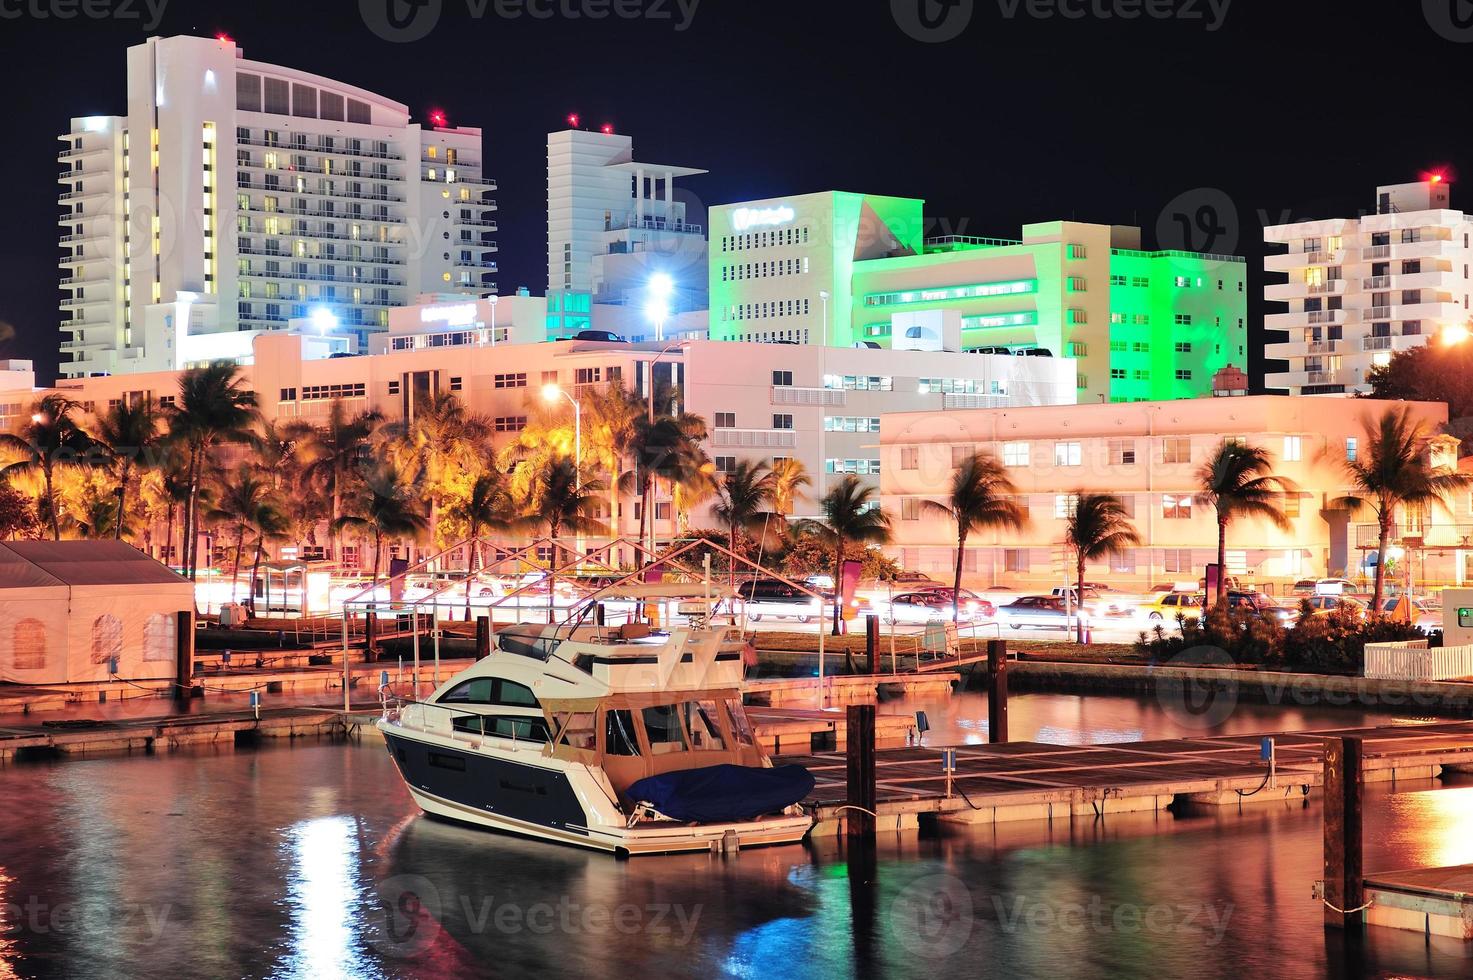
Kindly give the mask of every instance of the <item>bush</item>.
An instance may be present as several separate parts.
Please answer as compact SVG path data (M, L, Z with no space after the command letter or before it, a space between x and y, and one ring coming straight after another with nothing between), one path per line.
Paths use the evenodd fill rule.
M1421 632L1409 624L1394 623L1384 619L1362 620L1357 614L1337 609L1326 615L1315 615L1307 602L1301 602L1300 617L1293 629L1285 629L1275 617L1243 611L1230 611L1219 607L1209 611L1204 620L1192 624L1178 616L1178 631L1175 635L1160 626L1140 636L1135 648L1153 663L1219 663L1226 657L1231 663L1260 665L1273 669L1315 673L1361 674L1366 644L1423 638Z

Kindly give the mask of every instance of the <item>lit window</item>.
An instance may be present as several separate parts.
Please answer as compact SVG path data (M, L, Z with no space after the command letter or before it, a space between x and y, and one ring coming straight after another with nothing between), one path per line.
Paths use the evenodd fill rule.
M1284 439L1283 460L1288 461L1300 461L1302 458L1302 445L1300 436L1286 436Z
M1030 465L1030 442L1009 442L1003 444L1003 460L1005 465L1011 467L1025 467Z
M1162 516L1166 519L1190 519L1192 515L1192 495L1182 495L1164 494L1162 498Z
M1079 466L1082 462L1082 451L1080 442L1057 442L1055 446L1054 461L1056 466Z

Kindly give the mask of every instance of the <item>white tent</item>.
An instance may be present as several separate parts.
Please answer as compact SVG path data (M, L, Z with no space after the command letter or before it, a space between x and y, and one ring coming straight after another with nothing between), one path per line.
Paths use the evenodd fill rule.
M176 665L178 613L195 608L192 583L124 542L101 540L0 542L0 683L47 684L106 681L114 677L127 680L173 678ZM110 662L117 660L117 675L110 673Z

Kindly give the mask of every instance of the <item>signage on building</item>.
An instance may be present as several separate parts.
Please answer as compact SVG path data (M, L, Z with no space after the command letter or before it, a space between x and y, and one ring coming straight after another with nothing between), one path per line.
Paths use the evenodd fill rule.
M732 221L734 229L738 231L745 231L750 228L780 225L793 221L795 217L795 211L790 206L782 205L777 207L765 208L738 208L733 212Z
M478 321L478 311L475 303L421 308L420 317L422 323L442 323L449 326L467 326Z

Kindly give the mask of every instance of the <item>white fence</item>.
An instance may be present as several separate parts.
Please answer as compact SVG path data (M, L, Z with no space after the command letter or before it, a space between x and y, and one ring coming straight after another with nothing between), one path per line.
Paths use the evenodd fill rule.
M1443 680L1473 676L1473 645L1436 648L1429 649L1426 640L1415 640L1389 643L1367 644L1365 648L1364 674L1365 678L1423 681Z

